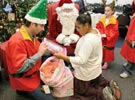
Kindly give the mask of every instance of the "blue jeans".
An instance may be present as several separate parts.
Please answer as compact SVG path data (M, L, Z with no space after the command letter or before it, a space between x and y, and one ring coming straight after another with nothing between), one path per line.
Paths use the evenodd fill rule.
M40 86L34 91L28 93L36 100L57 100L51 95L53 94L46 94L41 91L41 87Z
M40 85L37 89L31 92L21 91L16 90L17 94L25 96L33 100L33 99L36 100L57 100L51 95L53 94L46 94L41 91L41 87Z
M129 62L129 60L127 66L124 67L124 70L127 71L130 75L133 74L133 73L135 69L135 63Z

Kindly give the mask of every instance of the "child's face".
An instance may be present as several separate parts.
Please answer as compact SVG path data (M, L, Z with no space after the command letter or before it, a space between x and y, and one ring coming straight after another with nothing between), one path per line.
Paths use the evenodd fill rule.
M80 24L77 20L75 24L76 29L79 33L81 35L85 35L87 31L87 29L86 25Z
M113 15L114 11L108 6L106 6L105 9L105 13L106 17L111 17L109 16Z

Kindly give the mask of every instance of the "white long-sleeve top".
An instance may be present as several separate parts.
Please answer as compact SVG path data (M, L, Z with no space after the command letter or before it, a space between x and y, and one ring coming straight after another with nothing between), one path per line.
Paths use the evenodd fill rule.
M73 57L69 57L71 63L73 68L74 68L74 74L76 78L84 81L89 81L96 78L97 77L102 73L101 63L102 61L102 47L101 36L98 30L98 34L89 33L81 37L78 42L76 46L75 52L75 56Z

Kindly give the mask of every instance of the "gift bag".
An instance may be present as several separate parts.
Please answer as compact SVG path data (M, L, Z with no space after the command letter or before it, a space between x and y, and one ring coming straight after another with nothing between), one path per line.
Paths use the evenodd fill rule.
M54 86L58 84L55 83L58 83L62 76L63 71L64 73L64 69L63 65L64 67L64 62L61 60L54 57L49 57L46 61L45 60L41 66L40 71L41 80L47 85L51 86L52 87L56 87Z
M53 87L53 89L52 94L56 97L61 97L72 96L73 94L73 76L69 68L65 66L64 61L62 59L58 59L54 57L49 57L41 66L40 71L40 75L41 79L45 84L51 86L49 87Z
M53 90L53 95L57 97L61 97L72 96L74 91L73 90L73 77L71 72L69 68L65 67L64 71L62 76L63 76L60 81L56 84L54 89Z

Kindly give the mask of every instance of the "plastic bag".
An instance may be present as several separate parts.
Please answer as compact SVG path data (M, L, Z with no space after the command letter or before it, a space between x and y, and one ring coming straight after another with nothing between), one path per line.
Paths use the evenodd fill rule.
M41 79L45 84L51 86L49 87L53 87L53 89L52 94L56 97L61 97L72 96L73 94L73 76L69 68L65 66L64 61L62 59L58 59L54 57L49 57L41 66L40 71L40 75Z

